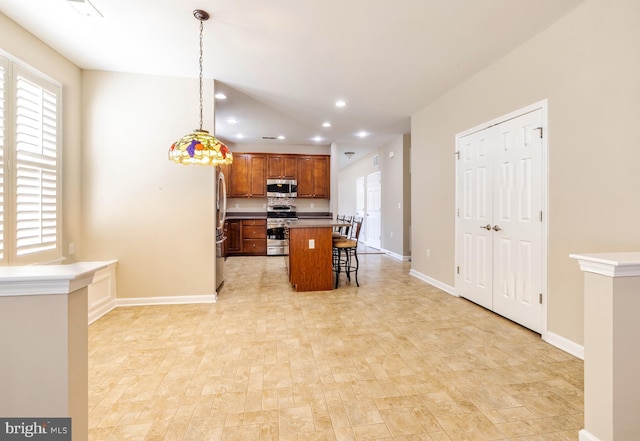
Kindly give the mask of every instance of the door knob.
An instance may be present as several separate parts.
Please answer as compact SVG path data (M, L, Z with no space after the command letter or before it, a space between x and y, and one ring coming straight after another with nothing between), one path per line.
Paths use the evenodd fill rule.
M492 230L491 229L491 225L487 224L486 226L480 226L480 228L485 229L488 231Z
M496 224L493 228L494 231L498 231L503 230L497 225Z

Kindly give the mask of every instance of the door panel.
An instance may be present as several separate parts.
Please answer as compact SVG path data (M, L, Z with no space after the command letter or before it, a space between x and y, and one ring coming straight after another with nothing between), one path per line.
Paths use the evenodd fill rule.
M498 180L500 207L493 222L502 229L494 232L494 240L500 241L494 265L494 283L501 287L500 294L494 298L494 311L540 333L542 326L542 306L537 298L542 291L542 224L539 217L542 209L542 139L537 129L542 126L542 111L538 110L513 119L496 126L496 130L500 131L500 146L496 149L494 162L504 171Z
M458 190L461 207L458 214L458 226L462 239L458 241L458 254L461 258L458 281L456 288L458 294L487 308L492 309L492 277L491 273L492 249L492 233L485 227L492 222L493 205L491 196L493 191L492 164L489 156L490 150L488 146L491 141L487 137L491 132L477 132L463 138L460 144L460 157Z
M457 176L458 207L458 238L459 274L456 285L457 293L468 299L538 332L542 329L542 307L537 298L542 291L542 224L539 217L542 209L542 140L537 129L542 127L542 110L537 110L465 136L459 139L459 160Z

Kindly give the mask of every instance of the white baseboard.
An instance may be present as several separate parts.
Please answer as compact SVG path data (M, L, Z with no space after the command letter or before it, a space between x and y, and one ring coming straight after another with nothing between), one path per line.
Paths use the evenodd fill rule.
M564 351L584 361L584 346L578 344L570 340L555 333L548 331L543 336L543 340L555 347Z
M579 441L601 441L597 437L592 434L585 429L583 429L579 431Z
M403 256L394 252L384 249L381 248L380 251L389 256L399 261L408 261L410 260L410 256Z
M106 303L101 304L100 307L89 311L88 324L91 324L117 307L116 301L111 301Z
M409 274L427 283L441 290L454 296L459 297L455 292L455 288L441 282L412 269L411 268Z
M141 298L120 298L116 299L116 306L145 306L160 305L183 304L198 304L202 303L207 304L216 303L217 299L217 294L211 295L178 296L155 297Z

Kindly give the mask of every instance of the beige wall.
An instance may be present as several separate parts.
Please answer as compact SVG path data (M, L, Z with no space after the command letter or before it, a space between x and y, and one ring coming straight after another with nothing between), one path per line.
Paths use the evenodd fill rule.
M83 75L84 141L83 168L84 182L83 207L84 237L81 255L84 260L119 260L117 282L119 298L135 298L165 296L211 295L215 292L215 272L214 169L210 167L178 165L167 160L168 149L173 142L198 127L198 80L129 74L85 71ZM213 126L213 81L204 83L204 130Z
M81 167L82 146L81 142L82 124L81 93L81 70L69 61L44 44L0 12L0 48L10 55L62 84L63 101L62 152L63 171L62 188L62 254L67 257L67 262L73 261L76 255L68 255L69 243L74 243L77 250L80 245L81 235L81 196L82 192Z
M412 180L413 270L454 287L455 177L454 150L455 134L538 101L548 99L549 121L548 136L549 144L548 330L580 345L583 341L583 288L582 275L575 262L568 258L569 253L637 250L640 246L640 196L640 175L637 171L640 155L636 140L640 138L640 24L640 2L633 0L590 0L520 47L412 116ZM426 257L426 248L431 249L431 258Z

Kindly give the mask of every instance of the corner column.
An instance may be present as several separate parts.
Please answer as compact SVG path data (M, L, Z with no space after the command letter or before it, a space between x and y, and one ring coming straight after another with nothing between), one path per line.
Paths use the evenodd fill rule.
M584 362L585 428L579 432L579 441L640 440L640 382L637 377L640 370L640 258L640 252L625 253L573 254L569 256L577 260L584 275Z
M0 411L1 417L38 418L71 417L73 439L86 440L88 436L88 358L87 287L92 281L95 271L107 266L103 263L78 263L67 265L39 265L24 267L0 267L0 347L2 362L0 366Z

